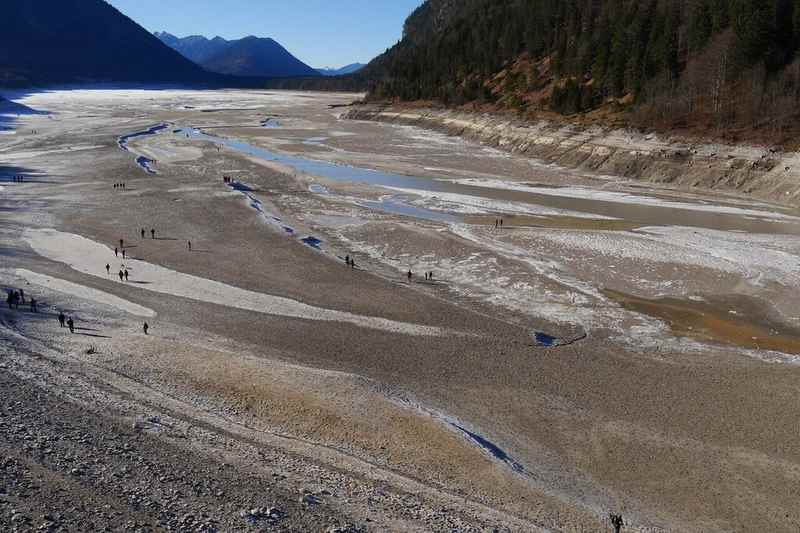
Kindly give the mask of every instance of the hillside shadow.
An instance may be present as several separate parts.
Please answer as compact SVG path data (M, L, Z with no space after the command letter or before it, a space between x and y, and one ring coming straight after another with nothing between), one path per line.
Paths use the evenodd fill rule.
M52 181L43 179L44 174L38 171L25 167L16 166L16 165L5 164L0 161L0 184L5 186L32 183L53 183ZM24 181L20 183L15 181L17 176L22 176ZM0 116L0 123L2 119Z
M19 103L3 98L0 92L0 133L12 131L15 129L20 118L24 116L37 115L51 115L46 111L37 110Z

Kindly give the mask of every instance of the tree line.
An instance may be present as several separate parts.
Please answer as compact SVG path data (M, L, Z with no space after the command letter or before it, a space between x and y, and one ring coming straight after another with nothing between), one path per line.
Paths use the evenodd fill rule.
M778 134L790 127L800 97L800 64L796 59L800 41L800 0L465 0L452 7L446 26L431 32L432 22L425 17L442 16L442 0L429 0L406 22L406 37L362 71L371 99L437 100L446 104L491 103L526 111L542 107L542 99L530 99L528 94L545 94L544 107L563 114L584 113L612 103L625 107L634 123L672 127L761 128Z

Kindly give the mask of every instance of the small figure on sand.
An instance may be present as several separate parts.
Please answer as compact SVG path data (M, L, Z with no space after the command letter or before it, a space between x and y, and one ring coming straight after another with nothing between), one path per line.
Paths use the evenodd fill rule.
M38 313L38 311L37 302L35 298L31 298L30 301L30 309L32 313Z
M70 317L66 322L70 332L74 334L75 328L74 322L72 318Z
M188 249L191 253L192 249L192 245L191 241L187 241Z
M66 318L63 312L64 311L60 311L58 316L58 320L61 328L64 328L65 326Z
M411 269L409 269L409 270L407 273L408 282L410 283L412 281L413 273Z
M155 239L155 230L153 229L151 229L151 238L154 239Z
M124 248L124 239L120 239L119 242L119 246L120 248Z
M345 260L347 266L350 266L350 256L348 255L346 255Z
M141 228L140 234L141 232L141 238L144 239L145 237L145 233L146 233L144 228Z
M434 273L432 271L428 273L428 279L431 281L433 281L434 277Z
M622 516L611 513L610 518L611 523L614 528L615 533L620 533L622 527L624 526L624 522Z
M121 269L118 274L120 281L123 281L124 275L123 271Z
M499 219L496 219L495 222L495 229L498 229L499 225Z
M120 256L119 255L119 249L116 247L115 246L114 252L116 257Z
M110 275L110 264L106 264L106 266L107 274Z
M122 251L122 258L125 259L126 257L126 251L124 248Z
M124 275L125 281L128 281L129 277L129 273L127 269L124 270Z
M146 321L143 325L143 331L145 335L148 335L149 327L148 323Z
M500 227L502 230L504 223L504 221L501 217L500 222Z

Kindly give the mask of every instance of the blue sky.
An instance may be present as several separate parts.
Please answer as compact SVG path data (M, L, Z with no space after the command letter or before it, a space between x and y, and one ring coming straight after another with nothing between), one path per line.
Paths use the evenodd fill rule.
M424 0L107 0L112 5L150 31L167 31L180 37L191 35L221 36L227 39L238 38L250 35L274 38L300 59L313 67L340 66L354 62L367 62L400 39L403 21Z

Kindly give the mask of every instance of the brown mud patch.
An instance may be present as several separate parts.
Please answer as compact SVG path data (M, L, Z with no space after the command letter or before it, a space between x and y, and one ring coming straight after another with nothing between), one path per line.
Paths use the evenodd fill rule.
M720 296L707 298L703 301L696 301L678 298L647 299L612 290L604 289L603 293L626 309L660 319L667 323L676 334L719 344L749 349L774 351L790 354L800 354L800 330L784 323L778 319L770 304L757 298L739 295Z

